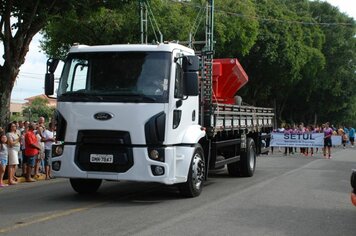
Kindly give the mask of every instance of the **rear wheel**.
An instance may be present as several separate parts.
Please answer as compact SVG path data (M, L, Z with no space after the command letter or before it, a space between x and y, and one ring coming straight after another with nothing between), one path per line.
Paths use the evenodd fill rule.
M240 153L240 161L229 164L228 165L228 172L230 176L236 177L240 176L241 177L249 177L253 176L255 170L256 158L256 150L254 141L252 138L248 138L247 141L246 151Z
M82 194L86 194L95 193L101 185L102 181L101 179L77 179L71 178L70 181L72 187L77 193Z
M189 169L187 182L179 184L178 187L180 191L181 194L186 197L195 197L200 195L202 191L204 181L205 177L205 164L202 146L198 145L195 150L190 166L190 169Z
M242 152L241 155L240 164L241 176L244 177L249 177L253 176L255 170L256 162L256 150L254 141L252 138L248 138L247 141L247 145L246 152Z

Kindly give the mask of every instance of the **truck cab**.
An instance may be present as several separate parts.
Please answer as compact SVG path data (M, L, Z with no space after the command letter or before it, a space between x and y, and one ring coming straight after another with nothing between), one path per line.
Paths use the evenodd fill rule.
M73 188L79 192L93 192L100 186L101 180L129 180L170 184L187 183L190 167L197 169L205 167L199 162L202 157L197 157L192 165L193 157L199 141L205 137L205 131L199 124L198 72L199 68L199 59L195 56L193 50L175 43L164 43L156 45L120 45L92 46L78 45L71 48L64 65L57 92L56 133L59 144L53 147L52 169L55 176L70 178ZM198 193L203 177L203 170L196 171L193 183ZM46 93L53 91L53 76L50 71L46 76Z

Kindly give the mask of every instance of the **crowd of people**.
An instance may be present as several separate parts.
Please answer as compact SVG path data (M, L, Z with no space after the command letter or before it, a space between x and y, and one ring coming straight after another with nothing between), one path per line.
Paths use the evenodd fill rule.
M313 125L309 125L305 126L303 122L298 125L293 125L285 124L274 132L291 133L304 133L308 132L315 133L324 133L324 147L322 148L323 156L329 159L331 158L331 149L334 145L332 142L332 136L336 135L341 137L341 143L344 149L349 142L352 148L354 147L355 133L355 129L350 126L348 127L340 125L338 129L328 122L324 123L325 124L315 126ZM314 155L314 147L307 148L309 147L301 147L299 149L301 154L307 156L310 154L310 157ZM293 147L284 147L284 153L285 155L297 153L297 148ZM271 147L271 151L273 154L273 147ZM318 152L318 148L315 148L315 151Z
M44 117L40 117L37 123L26 121L12 121L6 128L6 130L0 127L0 187L5 187L9 185L14 185L18 184L17 167L21 168L21 176L24 177L26 182L34 182L44 174L46 180L52 179L51 172L51 151L52 145L55 141L55 128L53 123L51 122L46 126ZM4 179L6 172L7 169L7 179L8 184L5 184Z

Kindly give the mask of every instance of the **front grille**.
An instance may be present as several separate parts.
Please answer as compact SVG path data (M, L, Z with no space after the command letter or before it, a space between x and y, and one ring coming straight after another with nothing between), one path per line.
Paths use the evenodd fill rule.
M133 165L133 154L131 144L130 134L125 131L116 131L94 130L85 130L78 132L77 145L76 149L75 162L80 169L84 171L116 172L120 173L125 172L130 169ZM113 163L90 163L90 155L92 154L109 155L113 155Z

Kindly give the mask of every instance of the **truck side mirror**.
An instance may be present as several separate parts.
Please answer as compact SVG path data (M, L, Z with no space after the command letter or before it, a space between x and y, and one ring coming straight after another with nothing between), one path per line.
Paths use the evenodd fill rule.
M47 73L52 73L53 75L58 65L59 61L59 59L53 59L51 58L47 60Z
M54 93L54 74L52 73L46 73L45 76L45 95L53 95Z
M182 67L184 72L187 72L194 71L194 72L199 70L199 57L197 56L184 56L183 59Z
M196 72L184 72L183 77L183 94L186 96L195 96L199 95L198 73Z
M54 73L58 65L59 61L59 59L55 59L49 58L47 61L47 71L45 77L45 95L49 96L54 94Z
M199 62L199 58L200 57L191 55L189 56L184 56L183 59L182 63L183 75L183 94L186 96L197 96L199 93L199 82L198 78Z

